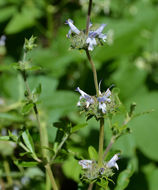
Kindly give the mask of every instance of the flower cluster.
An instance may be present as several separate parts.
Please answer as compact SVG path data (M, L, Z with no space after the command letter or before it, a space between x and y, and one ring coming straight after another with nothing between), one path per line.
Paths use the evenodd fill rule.
M97 178L102 176L103 177L109 177L113 175L112 168L117 168L115 169L119 170L118 164L116 162L119 158L119 154L115 154L108 162L104 162L102 166L103 167L98 167L98 165L96 161L88 160L81 160L79 161L79 165L81 165L81 166L85 173L84 172L83 178L86 178L90 180L93 180Z
M68 24L70 28L70 29L67 35L68 38L72 37L72 43L71 47L73 48L80 49L84 49L89 48L87 49L91 51L95 48L93 47L99 45L97 44L102 44L101 39L104 43L106 41L107 37L107 35L102 33L103 30L106 25L107 24L101 24L101 25L98 29L94 30L91 30L92 25L90 22L89 29L90 29L88 35L85 34L85 31L81 31L74 25L72 20L70 19L69 18L66 22L66 24Z
M115 104L115 102L112 96L112 94L109 88L105 91L107 92L101 92L100 89L100 84L99 87L99 96L91 96L89 95L83 91L78 87L77 86L76 92L77 90L80 94L80 97L78 102L77 105L77 106L81 108L81 111L85 111L87 114L87 116L91 115L96 117L96 119L100 119L98 118L102 117L108 113L114 110Z

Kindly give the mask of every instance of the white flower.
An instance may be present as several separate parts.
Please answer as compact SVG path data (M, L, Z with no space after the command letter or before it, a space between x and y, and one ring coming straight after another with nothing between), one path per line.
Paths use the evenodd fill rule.
M115 154L110 160L109 162L108 160L107 167L110 168L115 167L118 171L119 169L118 164L115 162L119 159L118 155L120 154Z
M89 44L88 49L89 50L91 51L95 48L93 46L97 45L97 43L95 39L95 38L88 37L86 41L87 44Z
M77 106L80 106L81 104L80 100L83 99L87 100L86 101L86 107L88 108L90 104L93 104L94 102L93 98L89 95L83 91L78 87L77 87L76 91L77 91L81 94L79 102L78 101Z
M69 32L68 32L67 36L69 39L72 32L73 32L77 34L81 33L80 32L76 26L74 25L72 20L70 19L69 18L66 22L66 24L68 24L70 28Z
M0 38L0 46L5 46L6 36L4 35L3 34Z
M81 164L82 168L83 169L91 169L92 167L92 165L93 161L91 160L80 160L79 163L80 166Z
M106 104L102 102L99 102L99 109L103 111L101 112L105 114L106 112Z

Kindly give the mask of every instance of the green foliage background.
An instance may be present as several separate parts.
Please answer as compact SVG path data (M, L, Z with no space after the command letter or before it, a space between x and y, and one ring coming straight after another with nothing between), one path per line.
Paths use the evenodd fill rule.
M12 63L17 62L21 58L24 39L32 35L37 36L37 41L38 47L33 50L29 55L33 65L42 67L40 71L29 72L29 83L32 89L40 83L42 84L42 92L39 105L42 122L47 125L50 143L54 142L56 134L56 128L52 127L52 123L62 120L76 124L80 124L86 122L83 116L79 114L76 106L79 96L74 90L78 86L92 96L95 92L92 73L84 52L69 49L69 40L65 38L69 28L64 23L66 19L71 18L75 23L78 28L85 28L86 20L86 13L87 1L63 0L58 1L56 0L0 0L0 34L4 34L7 36L6 45L7 52L5 56L0 56L0 127L2 132L4 128L12 130L16 129L19 130L24 119L38 148L39 139L34 116L31 114L25 118L21 116L21 100L23 99L24 85L21 77L12 66ZM129 174L130 180L129 185L123 187L118 184L116 188L111 183L111 189L157 190L158 184L158 97L158 6L157 0L121 0L112 1L106 0L94 0L94 4L92 12L92 23L96 24L107 23L105 31L108 35L108 43L101 47L96 48L92 54L98 73L98 80L103 79L102 86L102 91L106 90L111 84L115 84L120 90L120 99L128 108L131 102L137 102L136 113L144 112L151 112L148 114L143 114L139 117L134 118L129 125L132 131L131 134L123 136L114 144L113 149L117 149L122 151L122 159L119 160L120 171L115 175L114 179L117 185L117 176L124 175L124 173L118 174L124 170L128 173L127 163L132 160L134 168L133 174ZM59 178L58 170L62 171L62 176L60 176L60 180L63 185L69 180L73 180L72 184L79 181L80 166L77 161L73 158L72 154L83 155L88 157L88 146L91 145L97 149L98 143L98 125L95 120L88 121L88 126L71 136L71 140L67 145L71 153L63 162L59 161L54 167L55 175ZM14 180L18 183L21 178L20 170L13 164L12 159L18 154L18 150L3 140L0 144L0 156L2 161L6 156L10 164ZM44 189L44 181L43 170L39 167L25 169L24 176L30 177L31 181L29 185L33 184L32 189ZM106 127L105 136L107 145L110 138L108 123L106 123ZM0 178L5 178L3 162L0 162ZM122 116L119 116L116 122L120 120Z

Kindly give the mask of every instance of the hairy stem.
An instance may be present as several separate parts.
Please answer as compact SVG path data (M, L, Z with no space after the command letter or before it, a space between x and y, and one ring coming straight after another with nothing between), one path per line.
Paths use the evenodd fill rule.
M9 164L7 160L4 160L3 165L4 163L4 168L6 175L7 181L9 186L12 187L13 183L12 176L11 178L10 172L10 168Z
M105 150L103 157L103 159L104 159L111 148L114 142L115 142L115 138L113 136L110 141L110 142Z
M47 150L43 149L43 147L48 147L49 145L48 140L48 136L46 126L42 125L40 121L38 109L36 103L34 103L34 105L33 109L35 114L38 127L40 135L40 141L42 152L43 158L46 158L47 162L49 162L49 155ZM46 171L49 176L52 186L54 190L58 190L58 188L55 181L51 168L49 164L45 165ZM31 96L31 91L27 82L27 77L25 69L23 72L22 70L22 75L24 80L25 86L28 94L28 98L30 101L32 97ZM48 183L49 184L48 178L47 177L46 185L46 187ZM22 60L25 60L25 56L24 59Z
M93 74L95 87L97 96L99 96L99 89L97 77L97 74L95 66L91 57L88 50L86 48L86 54L89 61L91 65Z
M58 190L58 188L54 178L53 173L49 164L48 164L46 165L45 166L46 170L49 176L53 189L54 190Z
M87 16L86 29L86 34L88 37L89 26L90 22L90 18L92 6L92 0L89 0L88 12Z
M98 164L100 168L102 166L103 156L103 152L104 138L104 118L101 118L100 121L100 126L99 141L99 147L98 160Z
M68 134L67 133L60 143L55 153L50 162L50 164L52 164L56 157L58 153L67 139L68 138Z
M93 189L93 185L95 184L92 183L90 184L89 185L88 190L92 190Z

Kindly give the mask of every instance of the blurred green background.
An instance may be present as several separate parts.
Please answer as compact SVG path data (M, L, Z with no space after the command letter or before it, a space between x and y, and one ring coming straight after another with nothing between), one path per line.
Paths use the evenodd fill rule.
M87 93L91 95L95 94L95 91L91 69L84 52L80 52L76 50L70 50L70 42L66 37L69 27L64 24L66 19L71 18L79 29L84 29L86 24L86 16L88 4L88 0L0 0L0 35L5 34L7 38L6 43L6 53L0 56L0 127L2 135L6 133L6 128L17 133L25 119L21 115L20 102L23 98L24 87L22 79L19 73L12 67L12 63L17 62L21 57L24 38L28 38L32 35L37 36L37 41L38 47L33 50L29 56L32 61L33 65L41 66L42 70L29 73L29 81L31 88L35 87L38 83L42 84L41 104L39 105L42 121L47 125L50 144L55 140L56 130L51 124L61 119L74 124L86 123L84 116L79 114L76 106L79 96L75 91L78 86ZM127 190L158 190L158 0L94 0L91 20L93 24L107 23L107 27L103 30L108 36L107 42L104 46L96 48L91 54L95 63L98 73L98 81L103 80L102 85L102 92L112 84L120 89L120 99L125 104L128 109L131 102L137 102L136 113L143 112L151 112L148 114L144 114L131 121L129 125L133 133L124 136L119 139L113 147L113 149L117 149L122 151L122 157L118 162L120 170L114 177L115 182L119 172L125 169L130 158L134 160L134 172L130 180ZM5 183L4 160L8 159L15 184L22 183L22 176L27 177L30 181L21 186L21 189L44 189L44 175L42 169L38 167L25 169L24 175L13 163L12 160L15 156L19 156L19 149L6 142L0 142L0 157L2 162L0 162L0 184ZM86 157L88 145L91 145L98 149L98 123L94 120L90 120L87 127L72 136L70 141L67 146L73 151ZM76 189L76 184L79 180L79 176L78 163L72 156L68 156L65 161L54 166L55 174L61 183L64 190L64 183L70 184L72 189ZM37 130L33 115L30 114L25 121L30 130L35 142L38 144ZM106 124L105 142L107 145L110 137L108 124ZM115 184L111 184L111 189L114 189ZM71 169L76 167L76 171Z

